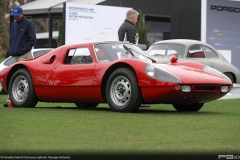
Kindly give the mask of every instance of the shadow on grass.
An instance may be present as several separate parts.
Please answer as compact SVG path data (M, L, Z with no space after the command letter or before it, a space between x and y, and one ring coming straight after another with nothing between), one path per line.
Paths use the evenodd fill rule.
M111 112L115 113L132 114L178 114L176 115L182 114L187 115L185 114L194 115L210 115L223 114L220 112L215 112L211 111L207 112L205 111L201 111L201 110L197 112L179 112L175 110L171 110L157 109L143 108L139 107L141 108L136 112L134 113L120 112L116 112L112 111L109 107L103 107L99 106L96 108L87 108L69 107L63 107L59 106L53 107L45 107L37 106L39 107L35 107L35 109L53 109L70 110L88 111L100 112L98 111Z
M186 112L181 111L181 112L174 110L164 110L158 109L160 110L156 109L141 109L137 112L143 114L149 113L150 114L169 114L173 115L174 114L179 115L183 114L186 115L186 114L191 115L218 115L223 113L218 112L208 111L209 112L203 111L201 111L201 110L197 112L190 112L184 111Z

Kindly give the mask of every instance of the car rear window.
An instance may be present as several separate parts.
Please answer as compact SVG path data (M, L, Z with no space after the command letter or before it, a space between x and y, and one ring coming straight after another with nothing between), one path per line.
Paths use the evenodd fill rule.
M213 58L218 58L218 54L213 50L210 48L206 46L205 45L205 49L206 57L208 58L215 59Z

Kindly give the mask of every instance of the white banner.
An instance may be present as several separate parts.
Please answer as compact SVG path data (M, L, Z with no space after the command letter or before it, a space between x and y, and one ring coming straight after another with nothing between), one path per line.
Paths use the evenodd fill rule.
M94 5L78 4L74 3L66 2L66 6L65 29L65 44L84 42L93 41L116 40L118 40L118 30L120 26L126 18L126 12L132 8L106 6Z

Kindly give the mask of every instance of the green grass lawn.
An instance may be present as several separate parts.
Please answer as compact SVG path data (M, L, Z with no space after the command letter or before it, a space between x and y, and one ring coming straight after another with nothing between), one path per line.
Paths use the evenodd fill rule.
M14 153L15 152L28 152L32 153L43 152L95 152L126 153L130 152L139 153L145 153L149 152L158 153L218 153L222 154L229 153L240 153L240 99L230 99L228 100L217 100L212 102L206 103L200 111L195 113L178 112L170 105L153 105L149 108L141 108L139 113L120 113L112 112L106 104L101 104L95 109L77 109L74 104L66 103L40 103L34 108L8 108L0 107L0 122L1 126L0 135L0 152ZM6 95L0 95L1 107L6 100Z

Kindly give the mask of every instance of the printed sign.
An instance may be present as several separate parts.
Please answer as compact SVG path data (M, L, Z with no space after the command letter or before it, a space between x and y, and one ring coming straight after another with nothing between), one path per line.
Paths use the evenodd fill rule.
M126 19L126 15L127 11L132 8L120 7L105 6L97 5L93 5L79 4L66 2L65 31L65 44L84 42L93 41L116 40L118 40L118 30L120 26L124 21Z

